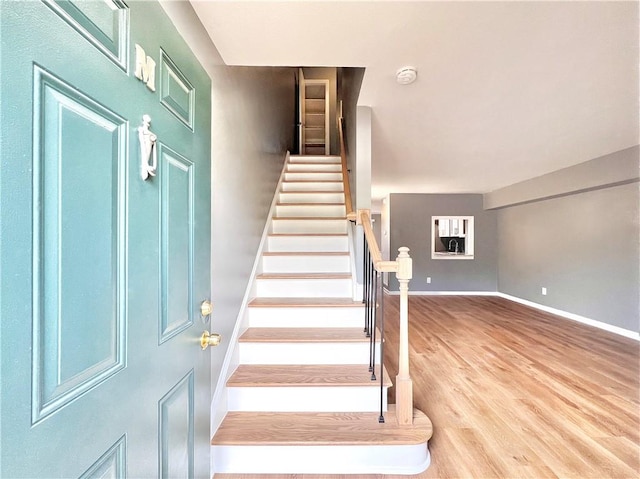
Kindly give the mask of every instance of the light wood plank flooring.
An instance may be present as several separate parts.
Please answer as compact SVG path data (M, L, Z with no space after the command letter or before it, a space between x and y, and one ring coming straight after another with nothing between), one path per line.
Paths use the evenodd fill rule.
M217 475L219 479L281 478L338 479L379 478L398 479L410 477L417 479L458 478L640 478L640 453L639 342L547 314L498 297L410 297L410 347L415 406L425 412L434 424L434 434L430 442L432 466L419 476ZM394 380L397 370L397 339L398 297L390 296L385 301L386 365Z

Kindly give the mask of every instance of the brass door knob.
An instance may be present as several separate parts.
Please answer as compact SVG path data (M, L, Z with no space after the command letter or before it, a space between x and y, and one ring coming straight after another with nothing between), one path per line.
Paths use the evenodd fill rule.
M205 300L201 303L200 308L201 316L206 317L212 314L213 310L213 305L209 300Z
M216 333L209 333L209 331L204 331L201 336L200 343L202 350L206 350L210 346L218 346L221 341L221 335Z

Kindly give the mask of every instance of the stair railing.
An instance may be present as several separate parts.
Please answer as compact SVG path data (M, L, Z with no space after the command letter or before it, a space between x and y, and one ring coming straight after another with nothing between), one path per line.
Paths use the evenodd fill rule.
M371 308L372 313L369 314L370 330L374 342L377 326L381 334L380 369L381 382L382 380L384 345L384 294L382 290L382 273L395 273L399 283L400 301L399 309L400 313L398 373L395 384L396 410L398 425L411 425L413 421L413 402L412 381L409 370L408 327L408 284L412 276L412 260L408 253L409 249L405 247L399 248L399 253L395 261L383 261L371 224L370 210L357 210L357 224L362 226L364 234L366 270L369 273L364 275L364 297L365 307ZM375 351L369 363L375 367ZM383 423L382 404L381 395L381 417Z
M361 226L364 232L363 259L363 302L365 306L365 321L364 332L370 339L369 370L372 374L372 380L376 381L376 333L380 333L379 373L380 387L380 411L379 422L384 422L383 405L384 383L384 298L382 273L394 273L399 283L400 302L399 309L399 348L398 373L396 377L395 392L397 421L399 425L411 425L413 421L413 391L409 368L408 327L408 284L412 276L412 260L408 253L409 249L405 247L399 248L399 253L395 261L384 261L372 228L370 210L366 209L353 210L347 164L347 154L344 131L344 117L338 117L338 125L344 194L347 219Z
M369 371L371 374L371 380L376 382L376 334L380 332L380 360L379 365L380 395L380 412L378 420L381 423L385 422L384 413L384 334L384 296L381 273L375 270L367 243L365 239L364 244L364 257L363 270L365 271L363 285L363 302L365 305L365 327L364 331L369 340Z
M356 214L353 209L352 202L351 189L350 191L349 171L347 167L347 154L344 131L344 117L338 117L338 127L340 147L340 151L342 170L343 185L344 191L346 215L348 220L352 221L356 221Z

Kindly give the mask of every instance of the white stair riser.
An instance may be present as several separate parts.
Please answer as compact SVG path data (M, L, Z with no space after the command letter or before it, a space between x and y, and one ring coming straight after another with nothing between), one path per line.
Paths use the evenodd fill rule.
M315 237L311 236L299 237L294 236L288 237L269 237L267 241L267 251L272 252L348 252L348 237L346 236L319 236Z
M330 191L343 192L343 184L341 180L339 181L330 181L326 182L312 181L304 181L306 182L295 181L283 182L281 186L282 191L292 192L299 191Z
M323 219L272 219L272 232L278 234L343 234L347 232L347 219L341 219L331 220Z
M303 155L305 156L297 155L291 155L289 159L289 163L340 163L342 159L338 156L332 155L334 156L312 155Z
M226 472L252 474L263 473L286 474L402 474L406 475L422 473L430 464L430 457L426 442L413 445L345 445L323 446L300 445L264 446L212 446L212 462L214 472Z
M268 364L272 365L293 364L362 364L364 368L368 368L370 343L365 341L356 343L281 343L243 342L239 343L239 360L241 364ZM380 359L379 343L376 343L376 361Z
M320 204L327 203L344 203L345 200L344 193L340 192L311 192L307 193L301 192L293 192L284 193L282 191L279 195L279 203L316 203Z
M264 272L271 273L285 273L289 272L314 273L346 273L350 272L350 257L346 255L334 256L310 256L306 255L302 256L273 256L269 255L262 258L262 267Z
M227 387L229 411L280 412L376 412L380 410L380 387L379 382L372 381L372 385L357 387L289 387ZM387 410L386 397L387 399L386 387L383 387L383 411Z
M315 204L311 205L307 204L282 204L276 206L276 216L281 217L337 217L341 218L346 216L345 206L340 204L336 205L331 205Z
M293 163L290 162L287 166L286 172L308 172L306 171L316 172L320 171L327 172L342 172L342 165L339 163Z
M333 297L348 298L352 296L352 279L346 279L263 279L259 278L256 282L256 293L257 297L298 298Z
M364 327L364 309L357 307L347 307L343 308L337 307L306 307L302 308L288 307L249 307L247 310L249 327L282 327L286 328L303 327L325 327L329 328L344 327Z
M342 172L328 172L324 173L314 172L284 172L284 181L327 181L329 180L334 181L342 181Z

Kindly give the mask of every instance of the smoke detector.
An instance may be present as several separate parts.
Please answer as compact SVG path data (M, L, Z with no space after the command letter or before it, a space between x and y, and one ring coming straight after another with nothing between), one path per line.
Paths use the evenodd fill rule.
M412 83L416 80L417 76L417 71L415 67L407 66L399 69L396 74L396 79L399 84L403 85L407 85Z

